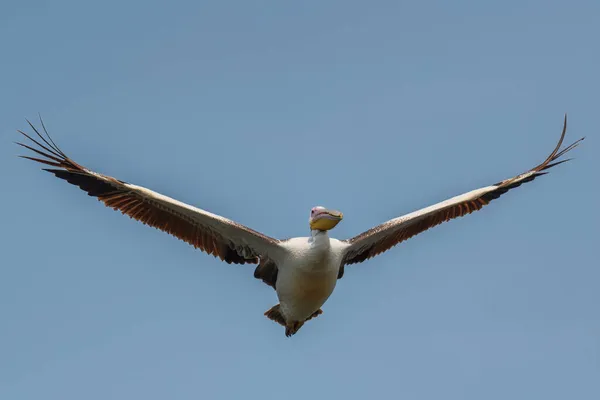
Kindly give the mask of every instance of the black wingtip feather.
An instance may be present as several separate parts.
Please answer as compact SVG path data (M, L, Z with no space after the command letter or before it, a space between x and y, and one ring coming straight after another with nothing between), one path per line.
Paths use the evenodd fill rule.
M549 169L553 167L572 160L575 158L569 158L567 159L558 161L551 163L547 165L539 171L543 171ZM538 173L538 175L541 175L543 173Z
M53 156L38 150L32 147L19 142L13 142L16 144L34 152L42 156L53 160L60 163L60 162L64 161L60 158L56 157Z
M19 155L18 157L21 158L30 160L42 163L48 165L60 167L61 165L58 163L33 157Z
M52 154L57 157L61 158L63 157L62 155L43 145L39 142L24 132L20 130L16 131L21 134L47 152Z
M55 143L50 135L47 130L40 113L38 113L38 116L44 132L45 134L52 144L54 149L64 157L67 158L66 156L61 150Z

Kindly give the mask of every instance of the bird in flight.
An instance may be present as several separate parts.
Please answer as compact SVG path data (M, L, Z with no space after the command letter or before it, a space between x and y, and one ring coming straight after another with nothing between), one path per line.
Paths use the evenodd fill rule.
M385 222L349 239L341 240L330 237L329 233L344 217L340 211L318 206L311 209L308 221L311 236L280 240L273 238L228 219L139 186L87 169L66 155L54 142L40 118L43 133L27 120L35 135L17 131L31 142L18 144L35 153L35 157L19 156L52 167L44 169L57 177L77 186L109 207L145 224L166 232L230 264L257 264L253 274L276 291L279 303L265 312L265 316L283 326L287 337L294 335L309 320L322 314L321 308L333 292L338 279L342 278L346 266L363 262L428 229L455 218L461 217L481 209L507 192L544 174L551 168L569 160L560 158L577 146L584 137L561 149L567 126L566 114L562 132L556 147L543 162L528 171L497 183L471 191Z

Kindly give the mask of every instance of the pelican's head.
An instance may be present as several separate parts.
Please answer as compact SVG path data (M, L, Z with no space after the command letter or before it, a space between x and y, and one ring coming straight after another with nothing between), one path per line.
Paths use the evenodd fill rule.
M335 227L343 218L343 214L339 211L326 209L326 207L318 206L311 209L309 221L310 226L311 230L327 231Z

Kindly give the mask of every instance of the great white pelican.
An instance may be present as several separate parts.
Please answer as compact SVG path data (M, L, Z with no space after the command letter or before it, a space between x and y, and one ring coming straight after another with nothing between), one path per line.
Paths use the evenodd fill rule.
M36 136L31 136L19 130L31 143L17 143L43 158L20 156L52 167L44 169L57 177L77 186L109 207L145 224L166 232L209 254L219 258L227 263L244 264L257 264L253 275L275 289L279 302L264 314L284 327L286 336L295 335L305 322L322 314L321 308L333 292L337 282L344 274L345 266L363 262L428 229L455 218L461 217L481 209L510 190L547 173L549 169L569 160L560 158L579 144L583 138L561 149L566 132L567 121L565 117L562 133L556 147L544 161L526 172L390 220L349 239L341 240L330 237L329 233L344 217L340 211L318 206L311 209L309 217L310 236L278 240L223 217L184 203L146 188L125 182L87 169L63 153L51 138L42 122L43 134L28 121Z

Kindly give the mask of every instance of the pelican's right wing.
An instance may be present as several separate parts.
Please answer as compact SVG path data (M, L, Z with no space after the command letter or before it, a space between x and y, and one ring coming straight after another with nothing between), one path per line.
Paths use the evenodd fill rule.
M346 245L342 268L346 264L360 263L390 249L396 245L414 236L446 221L469 214L482 208L508 191L547 173L545 171L568 160L557 160L562 156L577 146L583 138L578 140L565 148L560 149L566 134L567 121L565 116L564 124L561 136L557 145L550 155L539 165L524 173L489 186L474 190L428 207L388 221L373 228L357 236L345 241ZM340 272L340 278L343 273L343 268Z
M134 219L168 233L228 263L244 264L246 263L257 264L260 258L272 258L282 251L279 241L233 221L181 202L148 189L121 181L111 177L94 172L80 165L65 155L54 143L42 123L46 138L30 123L31 127L44 144L21 131L18 131L39 148L20 143L16 143L44 157L40 158L21 156L53 167L45 170L64 180L82 189L108 206L123 213Z

